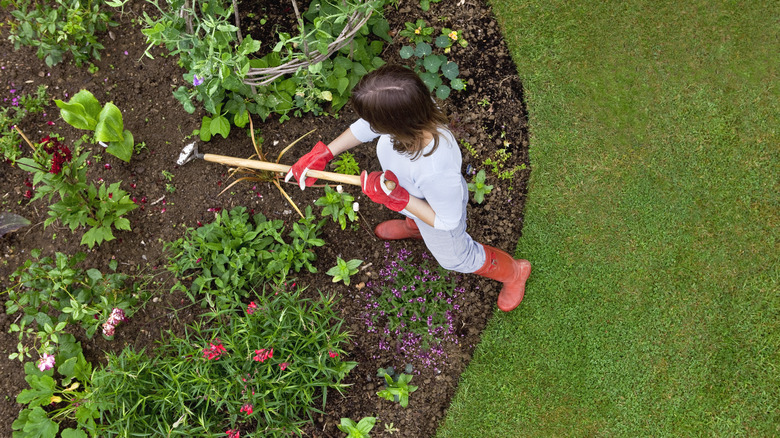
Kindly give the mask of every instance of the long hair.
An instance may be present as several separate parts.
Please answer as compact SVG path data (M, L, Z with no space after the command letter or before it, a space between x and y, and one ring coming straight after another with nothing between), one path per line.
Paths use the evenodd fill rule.
M427 87L414 71L398 65L385 65L373 71L362 78L352 91L352 104L359 117L367 120L374 130L392 137L394 150L411 156L412 161L420 156L426 145L421 142L426 132L432 134L434 139L433 149L426 156L434 152L439 144L439 127L447 125L448 119L435 103Z

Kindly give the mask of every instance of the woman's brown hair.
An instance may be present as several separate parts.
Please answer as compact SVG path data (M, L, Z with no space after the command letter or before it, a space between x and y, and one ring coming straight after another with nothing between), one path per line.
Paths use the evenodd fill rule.
M359 117L366 119L374 131L392 136L394 150L411 155L412 159L418 158L426 145L421 142L427 132L433 135L434 139L433 149L426 156L430 155L438 147L439 141L438 128L447 124L448 119L435 103L427 87L414 71L398 65L385 65L363 77L352 91L352 104Z

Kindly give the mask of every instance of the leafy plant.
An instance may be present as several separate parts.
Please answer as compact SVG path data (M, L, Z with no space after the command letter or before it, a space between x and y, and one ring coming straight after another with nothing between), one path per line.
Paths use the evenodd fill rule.
M460 309L458 302L463 299L463 288L456 287L454 275L440 267L427 253L423 253L422 259L413 259L411 250L401 249L396 253L391 252L390 245L386 244L385 266L379 270L379 279L369 281L360 292L360 298L365 309L361 316L369 332L380 333L379 350L398 352L408 361L414 360L426 366L436 366L441 358L438 349L431 348L445 341L454 339L455 329L453 322Z
M56 193L60 200L49 206L48 218L44 223L45 227L59 219L73 231L80 227L90 227L82 237L81 244L86 244L91 248L105 241L112 241L115 237L112 230L131 230L130 221L122 216L138 207L120 187L120 181L107 186L103 183L98 187L86 180L88 152L83 152L77 147L73 152L56 138L45 137L37 148L33 148L33 158L20 158L17 162L21 169L32 173L35 193L32 197L31 202L47 195L49 203Z
M509 142L505 140L504 143L506 147L497 150L492 157L486 158L483 163L484 165L489 166L492 173L502 180L512 179L517 171L523 170L527 167L523 164L517 165L510 169L504 169L505 166L512 154L505 149L509 146Z
M332 282L343 281L346 285L350 285L350 277L358 272L357 268L363 261L361 260L353 259L347 262L337 256L337 265L331 268L327 272L327 274L332 276Z
M13 6L11 14L15 21L10 21L9 37L17 51L21 45L37 47L37 56L45 61L46 65L50 67L62 61L64 55L69 52L73 55L75 63L79 66L94 59L100 60L100 51L105 47L97 40L96 33L105 31L111 26L119 25L112 20L111 14L102 10L103 0L57 0L53 2L42 2L34 0L1 0L0 5L4 7Z
M17 97L12 97L11 106L0 108L0 158L7 160L14 164L16 160L22 155L21 143L22 139L20 135L13 127L20 124L25 117L30 114L36 114L42 112L49 101L49 97L46 90L46 86L40 85L34 94L24 94Z
M97 429L96 420L99 416L99 405L93 401L92 366L84 357L81 346L71 334L61 335L59 342L59 351L52 362L37 366L32 361L25 364L25 379L31 387L19 393L16 399L17 403L27 406L13 423L14 436L55 437L59 431L59 424L64 420L69 420L76 425L76 429L68 428L61 431L62 438L74 438L87 437L87 431L94 437ZM56 379L54 365L58 364L56 368Z
M249 431L249 436L284 437L301 435L302 429L310 420L313 413L320 411L313 401L320 397L324 408L331 390L342 391L346 386L342 381L356 363L342 360L344 343L348 341L348 334L342 330L343 321L335 308L335 296L321 296L315 300L302 297L302 289L284 290L278 285L268 285L273 289L256 296L249 305L230 300L221 301L217 309L204 315L207 319L187 327L183 336L168 333L153 357L127 348L119 354L108 354L108 364L95 372L93 384L96 389L94 397L102 405L99 435L109 437L124 436L128 430L143 436L160 436L159 431L173 431L180 436L207 436L227 430Z
M406 373L396 374L392 366L386 369L382 368L378 369L377 377L383 378L385 382L385 389L378 391L377 395L387 400L397 402L404 408L408 407L409 395L419 388L413 385L409 385L412 378L412 364L407 364L405 370Z
M113 273L105 274L94 268L85 271L77 267L87 256L83 253L77 253L73 258L58 252L53 259L49 257L41 258L41 250L35 249L31 251L32 257L8 277L11 284L4 292L8 296L4 307L9 315L21 312L21 317L10 326L10 331L18 333L17 353L12 353L8 358L22 360L31 357L31 351L51 354L67 324L79 323L90 338L110 317L114 308L123 309L127 317L131 316L142 292L138 284L128 284L129 279L127 275L116 272L117 263L114 259L108 264ZM30 339L33 345L27 344Z
M315 205L322 207L322 216L330 216L335 222L340 224L342 230L346 228L348 218L351 223L357 221L357 215L353 208L354 197L346 192L332 189L330 186L325 186L325 195L315 201Z
M426 21L422 19L417 19L415 23L407 22L406 21L404 30L399 31L399 35L406 38L415 45L424 42L429 44L432 40L432 35L435 29L432 27L428 26Z
M145 33L150 48L162 44L171 54L179 57L179 63L187 72L184 77L193 87L179 87L173 94L189 113L196 111L194 101L200 102L210 115L203 118L199 134L204 142L216 135L228 136L232 125L243 127L249 122L249 114L258 114L263 120L273 113L280 114L282 122L292 113L299 115L307 112L322 113L324 105L330 105L331 111L337 111L348 101L350 90L364 74L384 63L379 57L383 47L381 40L369 40L370 33L389 42L389 23L378 14L373 14L351 42L331 57L320 62L312 62L313 58L328 51L329 45L335 42L355 13L372 9L381 10L383 0L312 1L297 24L301 35L292 36L284 32L278 34L279 40L270 53L260 56L261 43L246 35L239 38L239 29L234 22L236 2L225 0L146 0L157 8L159 14L154 18L144 15ZM251 69L274 68L286 62L303 62L307 67L292 70L289 76L281 74L269 83L259 84L248 75Z
M66 103L60 100L55 100L56 105L61 109L60 114L67 123L78 129L93 131L95 141L108 143L105 151L128 163L133 154L134 141L132 133L124 129L121 111L111 102L106 103L105 106L101 106L97 99L88 90L81 90Z
M443 48L445 53L446 54L450 53L452 47L457 41L457 44L464 48L468 46L468 42L462 35L462 31L456 30L458 31L448 28L441 28L441 35L438 36L435 41L435 45L440 48Z
M180 277L189 271L195 271L186 277L193 278L190 297L195 300L194 293L206 293L206 303L214 307L213 297L218 301L248 296L251 289L263 282L274 279L280 281L284 280L290 272L298 272L304 268L312 272L317 272L311 262L317 257L311 248L324 245L324 241L316 236L325 221L316 222L309 206L306 210L304 218L293 224L293 229L288 235L293 239L290 244L283 239L284 222L280 220L268 220L263 214L255 214L250 222L246 207L237 207L230 211L222 210L215 220L196 229L188 228L185 236L165 245L172 254L168 269ZM224 291L229 291L237 297L230 297Z
M480 170L475 176L472 182L468 184L468 190L474 193L474 200L480 204L484 202L484 197L492 191L493 187L494 186L486 184L485 179L486 179L486 175L484 170Z
M335 167L335 172L348 175L356 175L360 174L360 170L359 166L352 153L348 152L342 152L334 161L333 163Z
M461 79L457 77L459 74L459 69L456 63L452 61L448 61L446 55L433 54L431 45L423 42L414 47L408 46L403 46L400 51L400 55L402 59L406 59L415 58L415 70L431 92L435 92L437 98L443 100L450 96L451 90L464 90L466 86L465 82ZM442 76L449 81L449 85L445 84Z
M376 422L376 417L364 417L357 423L348 418L341 418L341 423L337 425L338 429L347 434L346 438L370 438L369 432L372 430Z

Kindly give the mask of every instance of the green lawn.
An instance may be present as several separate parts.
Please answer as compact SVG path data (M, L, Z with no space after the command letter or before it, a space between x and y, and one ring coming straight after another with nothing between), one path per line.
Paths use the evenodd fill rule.
M780 436L780 314L778 220L780 209L779 67L780 1L639 1L578 2L555 0L495 0L493 6L524 83L531 127L531 179L523 233L515 255L531 260L534 269L524 301L516 311L493 317L461 382L439 437L640 436Z

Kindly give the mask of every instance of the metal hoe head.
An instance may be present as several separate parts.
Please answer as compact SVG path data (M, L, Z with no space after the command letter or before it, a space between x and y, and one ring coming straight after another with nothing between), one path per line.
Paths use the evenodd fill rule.
M180 166L194 159L203 159L204 154L198 152L197 144L194 142L185 146L182 150L176 162L176 164Z

